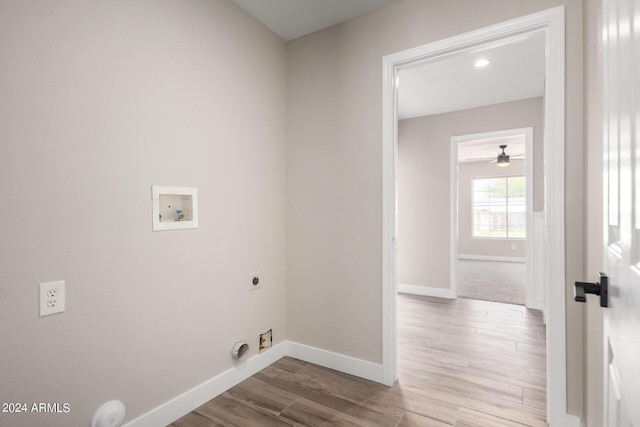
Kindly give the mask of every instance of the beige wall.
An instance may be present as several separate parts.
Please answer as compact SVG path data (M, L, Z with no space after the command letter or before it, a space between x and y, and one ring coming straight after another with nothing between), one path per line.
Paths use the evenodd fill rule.
M285 44L228 0L57 1L0 2L0 145L0 196L11 203L1 207L0 283L1 401L72 402L71 414L2 418L12 425L53 426L84 425L101 402L114 398L126 401L129 420L233 366L228 354L234 339L257 341L257 334L272 326L276 342L288 339L375 362L381 362L381 57L385 55L564 3L567 7L567 202L567 284L583 273L582 144L582 4L580 0L521 2L506 0L407 0L339 26ZM200 229L151 233L150 185L189 185L200 189ZM582 307L568 302L568 411L582 412ZM67 311L60 316L37 317L37 283L59 279L67 280ZM261 269L265 283L261 291L246 292L247 273ZM285 237L288 287L285 291Z
M450 146L448 126L441 127L439 119L449 115L438 115L399 121L398 129L398 217L397 282L401 284L450 289L450 223L451 219L450 198Z
M451 219L450 198L450 167L451 137L456 136L527 127L533 127L534 165L533 202L534 210L542 210L544 205L543 156L543 98L533 98L523 100L399 121L398 129L398 231L397 276L398 283L450 289L450 223ZM515 251L511 251L512 240L488 240L471 239L471 209L468 197L460 197L458 253L500 256L525 257L524 242L515 242L520 247ZM459 166L459 194L470 195L470 180L474 171L489 176L495 176L496 165L488 165L487 171L478 171L476 166L463 164ZM514 162L513 167L499 171L512 173L518 162ZM524 174L524 165L519 173Z
M87 425L94 411L107 400L119 399L126 403L128 421L234 366L229 352L235 340L246 339L251 343L250 356L257 354L258 334L272 327L276 344L286 338L285 229L286 44L228 0L46 1L0 1L0 198L2 202L0 228L0 402L69 402L70 414L0 414L0 425L62 427ZM151 185L193 186L199 188L199 229L152 232ZM41 318L38 314L38 282L66 279L67 308L64 314ZM260 291L248 292L248 275L260 269L265 283Z
M561 4L566 4L566 97L566 218L566 243L568 379L568 410L576 415L582 413L582 309L570 301L572 292L569 282L583 273L582 144L582 2L578 0L542 0L534 2L455 0L404 0L386 8L289 43L287 170L287 273L289 338L295 341L378 363L382 357L381 337L382 171L381 127L382 107L382 56Z
M585 129L587 140L585 147L584 195L585 211L585 240L584 251L585 263L583 277L586 281L593 281L604 268L603 239L603 187L602 182L603 152L602 63L602 53L600 24L601 16L601 0L585 0L585 122ZM603 418L603 365L604 361L603 340L603 317L604 311L599 305L597 298L588 298L584 308L584 320L585 362L584 367L585 383L584 402L586 427L601 427Z

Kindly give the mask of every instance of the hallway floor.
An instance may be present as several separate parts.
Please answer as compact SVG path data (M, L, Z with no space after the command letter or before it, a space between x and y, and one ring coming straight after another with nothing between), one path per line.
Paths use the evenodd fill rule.
M545 426L546 379L545 370L545 329L539 312L519 306L466 299L451 300L398 294L398 360L399 380L392 388L287 357L282 359L173 423L170 427L267 426L383 426L394 427L425 426L490 427Z

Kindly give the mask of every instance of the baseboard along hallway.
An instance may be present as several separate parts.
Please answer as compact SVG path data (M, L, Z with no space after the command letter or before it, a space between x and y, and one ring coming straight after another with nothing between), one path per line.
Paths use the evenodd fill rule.
M521 426L546 427L546 391L545 330L540 312L520 306L461 298L456 300L398 294L398 360L399 380L392 388L289 357L283 358L171 424L170 427L204 427L305 426L314 427L324 425L406 427L410 426L505 427Z

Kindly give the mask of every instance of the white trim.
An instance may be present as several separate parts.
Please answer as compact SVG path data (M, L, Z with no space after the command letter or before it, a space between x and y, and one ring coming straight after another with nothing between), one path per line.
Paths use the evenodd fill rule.
M564 7L557 7L547 18L547 29L546 50L547 54L546 71L544 133L545 201L546 272L549 298L545 301L547 324L547 415L549 424L558 427L566 423L567 417L566 321L565 231L564 193L565 189L564 173L565 151L565 56Z
M565 301L565 233L564 202L565 70L564 6L557 7L407 50L388 55L383 58L383 112L382 171L383 175L382 196L383 229L382 238L382 319L383 323L382 346L382 364L384 384L390 384L397 377L396 362L396 285L395 281L396 255L396 210L397 138L396 77L400 68L452 53L465 51L484 44L535 31L545 31L546 36L545 103L544 124L545 206L545 238L547 250L545 254L547 269L545 280L549 288L546 316L548 323L547 356L547 415L549 424L555 427L565 426L567 422L566 336Z
M525 253L526 273L525 298L525 306L529 308L539 308L534 296L535 292L534 271L532 267L537 263L536 256L540 253L535 249L538 242L534 237L534 221L533 202L534 196L533 191L534 171L533 167L535 156L533 144L533 128L529 128L529 132L527 132L525 141L526 161L526 229Z
M492 256L486 255L459 254L458 254L458 259L474 260L487 261L504 262L521 263L525 263L527 258L519 257Z
M581 422L580 418L574 415L570 414L566 414L564 426L567 427L582 427L583 425Z
M450 266L450 287L455 299L458 295L458 219L459 215L458 206L458 169L459 165L457 160L458 158L458 143L454 143L454 138L451 139L450 150L450 214L450 258L449 262Z
M545 221L544 216L544 212L533 212L533 225L532 240L533 252L531 260L526 267L532 271L532 292L529 308L538 309L543 311L543 320L546 325L545 300L548 298L547 293L545 275L545 260L546 246L544 227Z
M382 382L382 365L301 344L288 341L284 341L274 346L266 352L256 355L244 362L238 362L235 367L229 369L201 384L181 394L153 409L126 423L122 427L154 427L168 425L241 382L285 356L288 356L376 382Z
M383 216L382 231L382 350L383 385L391 386L397 381L396 319L397 315L396 295L397 291L396 275L397 237L397 142L397 67L391 59L385 57L383 61L383 110L382 185Z
M333 352L289 341L287 353L288 356L338 371L380 383L382 382L382 365Z
M438 288L418 285L408 284L397 284L398 292L401 293L417 295L433 297L451 299L457 299L457 293L453 289L447 288Z
M229 369L197 386L179 395L157 407L126 423L123 427L154 427L168 425L198 407L275 362L287 354L288 342L282 342L274 346L266 352L256 355L245 361L238 361L234 367Z

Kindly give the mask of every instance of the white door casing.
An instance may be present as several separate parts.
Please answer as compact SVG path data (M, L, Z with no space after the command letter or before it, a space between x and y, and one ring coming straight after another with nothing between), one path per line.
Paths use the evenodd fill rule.
M640 427L640 153L638 153L640 137L640 85L637 75L640 69L640 0L603 0L602 19L604 89L603 93L604 127L604 216L605 272L609 277L609 307L604 309L604 416L603 425L607 427Z
M506 39L533 31L544 31L546 36L545 103L544 121L545 209L545 255L547 296L547 418L551 426L558 427L579 423L576 417L567 414L565 283L564 200L565 64L564 6L554 8L411 49L383 57L383 167L382 294L382 382L390 386L397 380L396 355L396 266L397 206L396 192L397 172L397 100L396 81L398 72L402 68L457 52L467 51L484 44Z

